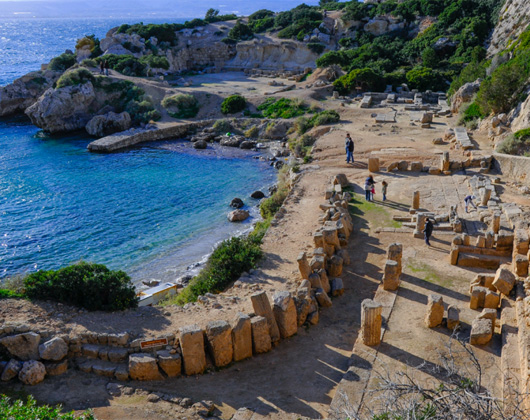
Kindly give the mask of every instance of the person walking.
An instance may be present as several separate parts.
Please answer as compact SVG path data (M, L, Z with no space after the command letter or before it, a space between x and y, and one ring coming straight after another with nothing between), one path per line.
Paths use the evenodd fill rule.
M382 182L382 191L383 201L386 201L386 197L388 184L384 179Z
M101 61L100 64L100 74L104 74L104 61Z
M464 198L465 206L465 210L467 214L468 212L468 207L470 204L475 208L473 209L477 210L477 206L475 205L473 201L476 197L473 195L469 195Z
M346 156L346 162L349 163L351 159L351 163L354 163L353 153L354 151L354 143L349 133L346 136L345 144Z
M370 175L367 179L366 177L364 189L365 189L365 197L367 201L371 201L373 200L372 189L374 188L375 184L375 182L372 175Z
M104 65L105 71L105 75L108 76L109 76L109 64L108 60L105 60Z
M432 234L434 227L432 221L429 219L431 218L427 218L423 232L424 234L424 239L427 246L431 246L430 242L430 238Z

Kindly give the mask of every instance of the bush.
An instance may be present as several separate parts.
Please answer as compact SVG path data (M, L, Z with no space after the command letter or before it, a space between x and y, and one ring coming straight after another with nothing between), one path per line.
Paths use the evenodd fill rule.
M307 45L308 49L317 54L321 54L324 51L325 47L323 44L316 42L309 42Z
M484 117L480 110L480 106L475 102L473 102L466 107L460 119L459 118L459 122L460 126L462 124L469 123Z
M73 411L68 413L61 413L62 409L61 406L54 408L46 405L38 406L34 398L29 394L27 401L17 400L12 400L3 394L0 398L0 418L8 420L28 420L32 419L53 420L96 420L92 413L88 411L78 416Z
M440 87L440 82L441 82L439 74L433 71L433 69L426 67L416 67L406 73L406 77L409 84L412 88L424 91L429 89L436 90Z
M85 59L81 62L81 66L88 68L93 68L98 67L98 66L97 62L93 59Z
M223 100L221 107L221 112L224 114L232 114L243 111L246 106L246 100L243 96L239 95L232 95Z
M244 237L234 237L224 241L217 247L209 258L205 267L198 276L194 277L189 284L176 298L176 302L182 305L188 302L193 302L197 300L198 296L208 293L217 293L224 290L244 272L253 268L262 256L262 251L260 247L261 239L258 235Z
M316 140L316 138L309 135L305 134L298 138L294 138L289 140L289 146L292 151L296 157L300 158L304 158L310 154L311 147L312 147Z
M31 298L38 299L50 300L80 307L90 310L99 310L114 311L137 307L138 303L134 287L128 275L121 271L112 271L103 265L91 263L82 262L57 270L41 271L28 275L25 280L26 295Z
M213 124L213 128L217 134L223 134L232 131L233 127L229 120L225 119L219 119L221 120L215 120L217 121Z
M63 53L59 56L52 59L48 65L48 69L56 71L64 71L76 64L76 59L74 54Z
M198 112L199 108L199 104L197 100L193 95L189 94L179 94L174 96L166 97L162 100L162 105L168 112L173 118L191 118L196 116Z
M23 295L10 290L4 289L0 289L0 299L13 298L22 298L23 296Z
M334 81L333 84L334 88L341 94L346 94L352 92L359 86L364 91L383 91L385 88L385 82L381 74L370 68L365 68L363 69L356 69Z
M524 129L519 131L518 131L512 135L509 135L499 146L497 150L500 153L523 156L530 156L530 129Z
M335 123L340 121L340 115L334 110L326 110L316 114L314 117L312 117L310 121L312 126L314 127L328 124Z
M58 88L63 88L63 87L80 85L85 83L90 82L94 83L95 78L90 71L84 68L77 68L77 69L66 72L58 79L56 86Z
M170 68L169 62L165 56L159 56L151 54L150 54L142 57L141 56L140 62L144 64L149 66L151 68L159 68L167 70Z
M130 115L133 122L137 124L143 123L147 123L150 121L158 121L161 117L160 113L155 109L153 103L149 97L144 96L141 101L135 100L129 101L126 106L125 109Z
M259 129L257 126L253 126L244 132L245 137L250 138L257 138L259 135Z
M93 35L87 35L77 41L76 46L76 50L81 49L86 46L88 46L91 53L90 58L94 58L102 54L100 46L100 40Z
M258 111L261 111L263 115L268 118L281 118L285 119L292 118L305 114L308 109L304 102L300 100L283 98L277 99L273 98L269 98L257 107Z
M228 38L234 40L234 41L249 40L253 38L253 33L252 29L248 26L238 21L232 28L229 32L228 34Z

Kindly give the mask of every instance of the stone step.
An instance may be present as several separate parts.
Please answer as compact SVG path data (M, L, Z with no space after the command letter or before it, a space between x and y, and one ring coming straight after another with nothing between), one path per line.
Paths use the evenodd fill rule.
M481 255L474 254L468 253L459 253L457 265L463 267L475 267L492 270L497 270L502 262L500 257Z
M128 365L124 363L112 363L112 362L94 359L76 358L76 364L78 369L86 373L94 373L100 376L115 378L119 380L127 380L129 377L128 369Z

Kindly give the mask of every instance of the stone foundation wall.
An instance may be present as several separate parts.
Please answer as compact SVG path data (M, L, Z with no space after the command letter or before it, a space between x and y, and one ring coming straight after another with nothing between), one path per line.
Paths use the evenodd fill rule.
M521 182L530 186L530 182L527 178L527 174L530 174L530 158L521 156L516 156L497 153L493 153L493 159L494 168L502 175L510 177L516 181Z

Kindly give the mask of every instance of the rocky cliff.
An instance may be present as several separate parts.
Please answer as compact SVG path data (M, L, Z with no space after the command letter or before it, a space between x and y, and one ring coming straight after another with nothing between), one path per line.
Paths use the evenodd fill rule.
M505 4L502 7L498 22L493 33L490 45L488 49L488 55L493 55L499 53L508 46L510 42L516 39L527 28L530 23L530 2L527 0L505 0Z
M48 71L36 71L28 74L16 80L11 84L4 87L0 87L0 116L6 116L20 112L24 112L25 109L35 103L40 96L55 83L61 74L60 72Z

